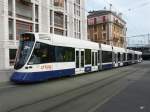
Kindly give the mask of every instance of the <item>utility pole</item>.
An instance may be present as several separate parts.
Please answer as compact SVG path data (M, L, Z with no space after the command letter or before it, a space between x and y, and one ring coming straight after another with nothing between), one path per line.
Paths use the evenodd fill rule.
M109 6L110 4L110 12L112 9L112 4L110 2Z

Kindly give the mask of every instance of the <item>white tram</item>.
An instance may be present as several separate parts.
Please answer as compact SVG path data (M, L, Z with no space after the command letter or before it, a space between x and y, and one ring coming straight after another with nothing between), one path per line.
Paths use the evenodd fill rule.
M33 33L25 33L21 35L19 48L17 54L14 69L15 67L15 72L12 74L11 79L12 81L22 83L38 82L54 78L66 76L70 76L85 73L97 71L105 69L113 68L114 64L116 64L115 68L116 67L124 65L123 61L128 61L125 55L126 55L125 49L121 48L116 48L112 46L108 45L100 44L93 42L60 36L51 34ZM138 62L141 62L140 58L141 52L136 52L138 59L137 57ZM116 56L114 61L114 59L113 52L119 54L119 56ZM131 56L130 60L133 61L132 56Z
M125 49L124 48L114 47L113 48L113 55L114 59L113 63L114 67L124 66L123 65L124 60L125 62Z

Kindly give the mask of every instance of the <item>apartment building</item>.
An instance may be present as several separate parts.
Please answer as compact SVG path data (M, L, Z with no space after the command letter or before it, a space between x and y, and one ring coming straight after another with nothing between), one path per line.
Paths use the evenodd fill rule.
M20 34L24 32L40 32L56 34L64 36L66 36L69 38L87 39L87 19L84 8L85 2L84 0L0 0L0 53L0 70L3 69L9 69L13 68L13 66L18 46L18 42Z
M118 14L115 12L108 10L98 10L100 11L95 11L89 12L88 19L88 39L95 42L111 45L118 47L126 47L126 22L123 20L121 12L120 14Z

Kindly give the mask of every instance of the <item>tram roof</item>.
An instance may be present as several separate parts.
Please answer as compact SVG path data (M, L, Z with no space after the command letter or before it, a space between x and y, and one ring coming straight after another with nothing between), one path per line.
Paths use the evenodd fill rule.
M112 46L111 45L101 44L100 43L101 47L101 50L108 51L112 51Z
M116 52L123 52L121 53L125 52L125 49L124 48L116 47L113 46L113 51Z
M134 53L134 51L133 50L127 49L127 53Z
M42 41L47 43L51 43L59 46L64 46L69 47L80 48L80 49L84 48L89 49L93 49L98 50L99 48L99 44L97 43L86 40L83 40L69 37L52 34L40 33L34 33L37 40Z

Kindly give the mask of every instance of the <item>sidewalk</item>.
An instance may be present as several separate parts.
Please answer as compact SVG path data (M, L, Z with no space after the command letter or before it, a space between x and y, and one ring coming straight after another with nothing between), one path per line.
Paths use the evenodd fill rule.
M0 84L1 82L5 82L9 81L10 77L13 72L12 68L11 70L0 70Z

